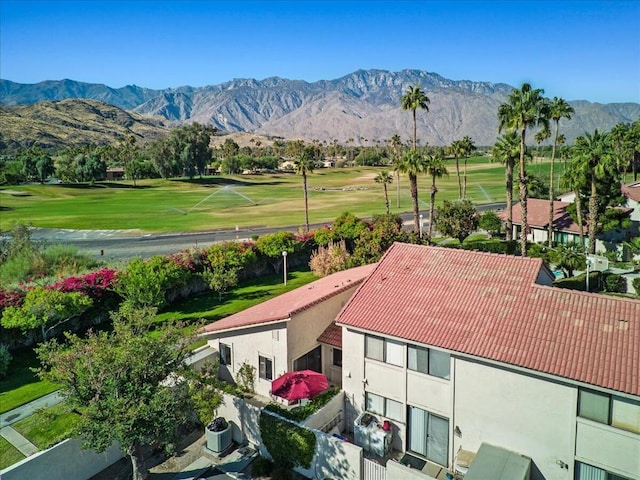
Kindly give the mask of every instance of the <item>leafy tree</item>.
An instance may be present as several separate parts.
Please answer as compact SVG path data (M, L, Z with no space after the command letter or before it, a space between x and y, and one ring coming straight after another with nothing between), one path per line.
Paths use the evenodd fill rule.
M429 111L428 107L430 100L425 94L419 85L414 86L409 86L408 89L401 98L402 110L411 110L413 119L413 150L417 150L417 130L416 113L417 109L423 109Z
M556 155L556 148L558 144L559 130L559 123L562 118L571 119L572 114L575 113L574 108L569 105L567 101L561 98L554 97L549 104L549 117L553 120L555 127L550 168L549 185L549 210L548 241L548 246L551 247L553 240L553 227L554 205L554 167Z
M419 204L418 193L417 176L425 171L425 162L424 158L418 150L413 149L404 153L400 159L396 168L399 172L407 174L409 179L411 196L413 205L414 227L414 233L418 234L419 228Z
M179 152L179 156L184 169L185 174L191 179L196 175L203 175L205 168L212 159L212 151L210 147L211 138L215 133L216 129L212 126L202 125L196 122L191 124L180 127L175 133L177 140L177 147Z
M265 235L257 239L255 245L256 249L269 260L276 273L279 273L283 263L283 257L282 252L286 251L288 255L294 253L296 246L296 240L293 233L285 231L281 231L271 234Z
M115 284L115 290L124 298L123 307L128 308L162 307L167 303L166 293L169 288L184 285L190 276L189 272L182 268L178 264L167 257L161 256L154 256L145 261L139 258L135 258L129 262L126 269L118 274Z
M125 173L128 178L132 179L134 188L136 186L136 180L138 176L137 168L138 164L139 147L136 143L136 137L133 135L129 135L120 139L120 143L118 147L120 160L124 166Z
M349 212L344 212L334 220L333 229L334 234L341 240L345 240L349 251L352 250L355 241L368 227L366 223L356 216Z
M361 232L360 236L356 239L353 253L349 261L350 266L362 265L377 262L391 245L395 242L409 242L409 236L403 227L403 223L402 218L396 215L380 215L373 218L371 228Z
M42 340L47 340L48 334L58 326L80 315L94 304L90 298L78 292L62 292L57 290L40 287L35 287L28 291L21 307L8 307L3 310L0 322L4 328L18 328L25 332L32 329L41 329Z
M186 337L176 325L171 324L150 336L155 311L144 308L113 314L113 332L89 332L85 339L67 333L67 343L59 344L54 341L43 344L36 350L42 365L39 376L60 386L62 394L70 407L81 413L73 434L84 438L84 447L103 452L117 441L124 453L130 457L134 480L147 479L148 472L143 453L144 446L169 445L177 440L178 427L187 421L192 405L186 385L175 381L185 370L185 358L190 352L191 338Z
M430 218L427 238L430 242L432 234L433 220L435 209L435 197L438 190L436 186L436 179L444 176L448 176L448 172L444 163L443 156L439 153L430 155L426 158L426 171L432 178L432 183L430 191Z
M478 227L486 231L492 236L498 236L502 228L502 221L498 215L492 210L488 210L481 214L479 218Z
M226 158L232 157L238 155L239 151L239 145L234 141L230 138L226 138L224 142L221 147L223 157Z
M383 186L385 201L386 213L390 215L390 209L388 193L387 185L393 182L393 178L391 174L387 171L380 171L374 179L375 183L382 184Z
M466 200L452 202L445 200L441 206L437 208L435 213L434 224L437 230L446 236L456 238L462 243L466 237L478 229L478 216L474 206L470 201Z
M222 385L219 379L219 362L217 359L213 362L207 361L198 372L188 368L185 375L188 380L190 395L196 412L201 423L206 425L217 416L217 410L223 403L223 397L221 389Z
M520 237L521 256L526 256L528 224L527 215L528 181L525 163L526 141L526 132L529 127L539 125L548 130L548 104L543 96L544 90L540 89L533 89L530 84L524 83L519 90L515 89L511 92L506 103L500 105L498 110L499 131L512 129L520 132L520 137L519 176L518 174L522 223Z
M308 146L303 148L296 162L296 173L302 176L303 182L304 203L305 215L305 231L308 233L309 229L308 194L307 175L313 172L314 166L314 158L315 148Z
M202 276L210 289L218 293L220 299L223 293L230 287L237 285L239 273L248 262L255 259L255 254L251 248L247 248L245 245L235 242L225 242L212 245L206 251L206 259Z

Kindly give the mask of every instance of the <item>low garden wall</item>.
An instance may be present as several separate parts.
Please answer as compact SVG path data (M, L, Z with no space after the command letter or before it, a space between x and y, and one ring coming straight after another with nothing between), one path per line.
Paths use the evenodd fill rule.
M94 451L81 449L82 440L77 439L67 439L48 449L37 453L1 471L0 476L3 480L67 480L71 479L78 480L86 480L90 478L122 458L123 455L118 445L114 445L103 453L99 454Z

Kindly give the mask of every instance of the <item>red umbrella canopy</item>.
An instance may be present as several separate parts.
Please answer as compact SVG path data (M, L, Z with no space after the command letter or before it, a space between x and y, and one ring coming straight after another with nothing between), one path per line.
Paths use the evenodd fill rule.
M310 399L316 396L320 393L328 388L328 382L325 375L311 370L288 372L273 381L272 382L272 394L290 401L300 400L305 398Z

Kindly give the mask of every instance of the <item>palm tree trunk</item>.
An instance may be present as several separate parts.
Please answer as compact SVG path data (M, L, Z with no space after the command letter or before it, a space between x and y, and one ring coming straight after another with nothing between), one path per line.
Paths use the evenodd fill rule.
M383 183L384 192L385 198L385 200L386 212L388 216L390 213L390 206L388 194L387 185L386 183Z
M554 168L556 148L559 128L559 121L557 121L556 126L553 145L552 150L552 155L550 169L549 194L549 213L548 236L548 247L551 248L553 244L553 234L554 228L553 224L554 210Z
M459 194L458 198L462 200L462 188L460 171L459 164L459 158L457 154L455 155L456 169L456 170L458 186L458 190Z
M396 195L397 205L398 210L400 207L400 172L398 171L396 171L397 181Z
M464 160L464 171L463 178L464 176L463 183L463 197L461 198L466 199L467 197L467 158L465 155Z
M526 128L523 128L521 132L520 160L519 171L519 189L521 213L521 224L520 241L521 255L525 258L527 255L526 249L527 243L528 224L527 215L527 207L528 195L525 162L525 140Z
M309 224L308 203L308 198L307 179L306 172L303 172L302 177L303 175L303 187L304 193L305 215L305 232L309 232Z
M589 246L588 250L590 254L595 254L596 250L596 232L597 222L598 200L596 188L596 183L595 174L592 170L591 181L591 194L589 200L589 226L588 230Z
M436 181L436 177L434 174L432 177L432 183L430 197L430 202L429 223L428 234L427 239L430 244L432 235L432 228L434 219L435 203L435 197L437 192Z
M506 206L507 210L506 233L506 241L512 241L513 239L513 193L513 168L514 170L513 160L509 158L506 163L506 200L507 204Z
M412 111L413 115L413 124L414 128L413 137L413 149L416 150L417 148L417 128L416 115L416 111L415 107Z
M417 234L419 233L419 212L418 197L417 176L413 174L409 174L410 188L413 206L414 220L414 227L413 231Z
M582 214L582 207L581 202L580 193L577 188L574 192L575 195L576 213L578 223L580 247L584 252L584 234Z

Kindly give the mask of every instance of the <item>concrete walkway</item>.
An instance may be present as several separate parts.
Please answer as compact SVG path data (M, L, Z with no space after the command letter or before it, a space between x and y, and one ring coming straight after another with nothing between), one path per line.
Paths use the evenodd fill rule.
M24 455L28 457L29 456L39 451L39 449L27 439L14 429L10 426L6 426L0 429L0 436L1 436L16 448Z
M12 424L31 415L36 411L43 408L51 407L61 402L62 398L58 391L56 391L26 404L4 413L0 414L0 428L3 428Z

